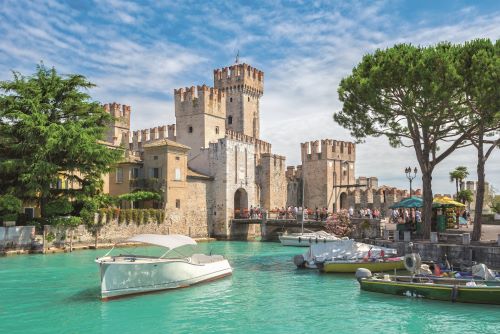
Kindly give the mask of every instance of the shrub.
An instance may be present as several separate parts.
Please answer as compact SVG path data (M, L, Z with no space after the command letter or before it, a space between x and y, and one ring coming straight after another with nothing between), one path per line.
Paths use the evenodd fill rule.
M126 211L125 209L125 221L128 226L132 220L132 211L131 209L127 209Z
M45 215L48 217L64 216L72 212L73 211L73 207L71 203L66 199L58 199L48 203L45 207Z
M143 209L143 220L145 224L148 224L150 219L150 211L149 209L145 209L144 211Z
M22 205L22 201L17 198L17 197L10 195L2 195L4 196L0 196L0 215L2 215L4 221L11 220L16 220L18 212L21 210Z

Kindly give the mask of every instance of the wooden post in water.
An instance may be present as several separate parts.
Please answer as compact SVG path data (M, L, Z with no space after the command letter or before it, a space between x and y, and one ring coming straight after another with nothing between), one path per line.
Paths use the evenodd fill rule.
M42 254L45 254L46 252L46 225L43 225L43 230L42 237L43 235L42 244Z
M72 252L73 248L72 250L73 238L74 230L72 227L70 230L70 247L69 251Z

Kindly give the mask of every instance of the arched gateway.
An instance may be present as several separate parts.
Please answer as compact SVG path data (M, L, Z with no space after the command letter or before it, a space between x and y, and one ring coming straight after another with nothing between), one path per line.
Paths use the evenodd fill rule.
M235 218L245 218L248 213L248 195L245 189L241 188L240 188L235 192L234 197L234 206Z
M347 209L347 194L344 192L340 194L340 209Z

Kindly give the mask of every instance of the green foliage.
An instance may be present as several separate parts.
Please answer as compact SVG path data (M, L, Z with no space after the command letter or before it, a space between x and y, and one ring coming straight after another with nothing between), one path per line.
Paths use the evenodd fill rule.
M123 224L125 221L125 210L121 210L118 217L118 224Z
M474 195L472 191L467 189L463 190L462 190L457 193L457 200L463 203L469 203L473 201L474 197Z
M493 212L498 213L500 214L500 196L496 195L493 199L491 208Z
M357 140L361 141L370 136L385 136L393 147L404 146L413 147L422 172L424 205L423 216L424 220L423 229L424 237L429 237L432 211L432 174L435 167L454 151L480 132L481 119L495 119L478 113L478 109L488 110L498 114L499 94L499 62L498 41L494 52L492 43L488 40L481 40L459 45L445 43L424 47L402 44L364 56L361 62L353 69L352 74L342 80L338 90L339 98L343 103L343 109L334 115L334 120L349 130ZM484 72L487 79L482 78Z
M145 224L149 223L150 217L150 211L149 209L145 209L144 211L143 209L143 221Z
M123 194L119 196L118 195L118 199L128 201L145 201L152 200L161 201L161 195L158 193L146 191L138 191L136 192Z
M132 221L134 222L138 225L140 224L139 215L139 210L135 209L133 209L131 210L132 214Z
M50 202L46 204L45 211L45 216L48 217L64 216L72 212L73 211L73 207L71 203L65 198L61 198Z
M78 226L78 225L82 224L82 220L81 217L71 216L67 216L69 217L53 217L49 219L49 224L55 226L60 226L69 228L73 228Z
M456 180L460 181L460 182L467 178L467 177L469 174L467 167L463 166L458 166L453 171L449 173L450 177L450 181L453 182Z
M17 72L13 72L13 80L0 82L0 193L11 193L23 199L40 200L42 216L46 217L45 204L53 199L62 196L68 198L75 198L82 194L90 196L97 194L102 186L102 175L109 171L111 165L118 161L122 155L122 150L110 149L98 141L103 139L112 118L98 102L91 101L90 96L84 91L95 86L80 75L59 76L55 69L48 69L41 63L33 76L26 77ZM62 179L78 185L72 189L57 189L53 187Z
M450 182L455 182L456 184L456 195L458 199L459 188L459 184L463 184L464 179L469 175L469 173L467 167L463 166L458 166L453 171L449 173L450 177Z
M124 214L125 212L125 221L127 225L131 223L132 221L132 209L125 209L127 210L122 210L122 212L125 211Z
M165 216L165 214L163 210L156 210L156 219L158 224L159 224L163 223Z
M7 221L8 220L16 220L18 212L21 210L22 205L22 201L17 198L17 197L7 194L6 195L0 196L0 216L3 216L3 220Z
M46 240L49 244L50 243L55 240L55 234L51 232L49 232L46 236Z

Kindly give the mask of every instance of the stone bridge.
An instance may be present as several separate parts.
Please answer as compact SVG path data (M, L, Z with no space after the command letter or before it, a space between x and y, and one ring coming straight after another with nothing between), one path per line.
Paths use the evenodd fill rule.
M256 239L260 237L262 241L277 241L279 234L284 232L293 233L300 233L302 230L302 217L281 219L277 218L269 217L264 213L261 218L246 218L232 219L230 222L230 239L237 240L249 240ZM378 238L382 237L383 233L379 219L374 219L352 218L351 221L353 228L350 238L360 239L369 237ZM306 220L303 223L304 231L316 231L325 229L326 221Z

